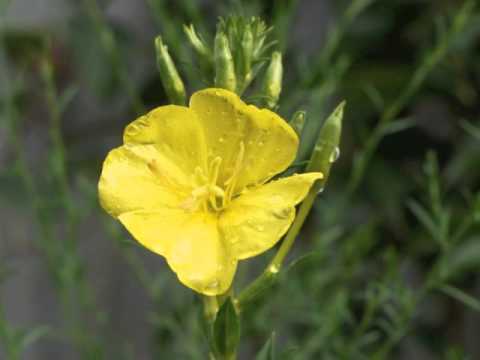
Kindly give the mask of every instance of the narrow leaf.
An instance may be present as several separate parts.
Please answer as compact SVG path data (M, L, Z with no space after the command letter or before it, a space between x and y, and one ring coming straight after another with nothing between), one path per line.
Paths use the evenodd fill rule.
M273 331L271 335L265 344L255 358L255 360L271 360L275 359L274 352L274 346L275 334Z
M480 300L470 295L455 287L448 285L444 285L440 287L440 290L446 294L468 306L474 310L480 312Z
M220 309L214 324L214 339L217 351L222 355L227 356L234 354L240 339L240 320L230 297L228 297Z

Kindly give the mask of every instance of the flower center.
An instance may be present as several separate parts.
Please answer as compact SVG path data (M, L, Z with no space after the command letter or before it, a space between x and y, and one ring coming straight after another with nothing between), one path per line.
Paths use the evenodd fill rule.
M227 206L235 195L235 189L238 177L240 173L244 159L245 147L243 142L241 142L239 151L234 163L230 177L223 183L219 183L220 168L224 159L218 156L208 163L207 172L200 167L196 167L193 177L194 186L192 192L181 205L182 209L193 211L201 210L211 212L219 212Z

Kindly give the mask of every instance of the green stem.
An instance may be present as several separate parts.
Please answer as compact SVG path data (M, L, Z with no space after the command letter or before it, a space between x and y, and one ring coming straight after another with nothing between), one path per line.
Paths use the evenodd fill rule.
M321 183L317 182L312 187L309 193L302 204L294 221L291 227L274 257L261 275L255 280L244 290L239 295L237 303L239 311L240 310L244 309L247 304L253 301L273 284L275 281L287 255L292 247L310 211L314 203L316 197L321 187Z
M204 311L204 315L208 323L211 324L215 321L216 315L219 309L218 299L214 296L203 296Z

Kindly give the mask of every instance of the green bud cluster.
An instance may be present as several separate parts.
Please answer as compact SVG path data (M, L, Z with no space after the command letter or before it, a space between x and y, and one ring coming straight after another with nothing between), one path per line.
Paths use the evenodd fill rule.
M260 93L256 97L266 106L272 109L276 108L282 88L283 67L282 62L282 54L277 51L269 55L269 50L275 45L276 41L268 41L268 37L272 30L258 17L231 16L224 18L220 18L215 35L211 44L198 32L192 24L182 27L189 43L197 56L202 74L207 76L207 81L213 86L226 89L241 95L247 90L262 68L266 66L265 74L261 83L258 88ZM162 83L171 102L177 104L185 104L185 88L179 74L166 46L162 42L161 38L157 37L155 41L157 56L157 63ZM213 76L213 80L208 81Z

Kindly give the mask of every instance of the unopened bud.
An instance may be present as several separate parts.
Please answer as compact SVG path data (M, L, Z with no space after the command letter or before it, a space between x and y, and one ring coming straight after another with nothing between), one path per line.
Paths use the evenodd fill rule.
M155 44L158 70L160 74L160 77L166 93L171 103L179 105L186 105L186 94L184 84L168 51L167 46L163 44L161 37L157 36L155 39Z
M301 136L305 123L306 117L306 112L304 111L298 111L294 113L290 122L290 124L297 134L299 136Z
M282 62L282 56L280 52L276 51L272 55L270 63L267 69L263 86L263 93L266 99L266 105L270 108L274 108L278 101L282 88L283 67Z
M340 154L339 148L342 126L343 113L345 104L345 101L342 101L327 119L323 125L311 156L309 164L307 167L306 172L321 172L325 176L314 185L320 189L324 187L327 181L332 164L337 160Z
M250 24L246 24L241 41L241 55L239 59L238 70L239 76L241 77L239 87L242 91L248 87L253 78L252 69L252 62L254 43L253 45L254 40Z
M233 58L227 37L222 31L218 31L215 38L214 51L215 73L215 86L217 87L226 89L235 92L237 87L235 71Z

